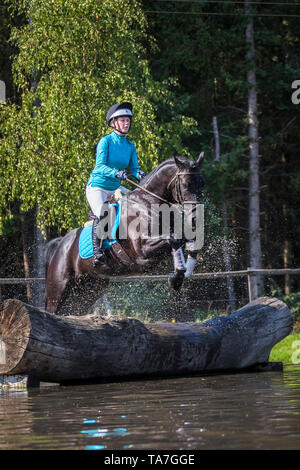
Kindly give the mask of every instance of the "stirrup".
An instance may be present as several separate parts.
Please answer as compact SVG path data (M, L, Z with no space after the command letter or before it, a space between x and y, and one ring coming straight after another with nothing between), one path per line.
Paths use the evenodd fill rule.
M97 250L97 252L95 252L93 257L94 261L94 264L97 264L101 262L103 263L105 260L105 253L102 249L98 249L100 250Z

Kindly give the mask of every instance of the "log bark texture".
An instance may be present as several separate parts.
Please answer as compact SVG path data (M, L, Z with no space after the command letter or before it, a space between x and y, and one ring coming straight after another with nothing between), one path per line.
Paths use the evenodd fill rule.
M292 318L288 307L279 299L263 297L250 303L229 316L222 316L204 323L162 323L145 324L133 318L118 319L102 317L96 314L81 316L69 316L59 317L14 299L9 299L2 304L0 310L0 374L26 374L38 377L43 381L59 382L100 378L175 375L205 371L232 369L240 369L267 362L271 348L292 331Z

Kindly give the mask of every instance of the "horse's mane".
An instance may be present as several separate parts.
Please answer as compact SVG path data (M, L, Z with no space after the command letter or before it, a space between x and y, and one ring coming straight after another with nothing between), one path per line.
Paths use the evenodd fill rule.
M174 164L176 167L176 161L175 163L174 157L172 157L166 160L161 163L156 167L143 179L141 181L139 184L142 186L146 185L154 175L158 172L165 166L169 164ZM175 157L182 163L188 164L192 163L187 159L183 157Z

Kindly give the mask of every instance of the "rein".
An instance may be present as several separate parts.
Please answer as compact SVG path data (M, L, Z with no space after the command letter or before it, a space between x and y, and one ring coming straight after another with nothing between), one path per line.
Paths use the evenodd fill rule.
M176 196L178 200L176 202L182 206L185 204L191 203L195 203L195 201L188 201L180 202L180 193L181 195L179 176L182 175L192 175L199 174L201 173L181 172L177 172L172 178L168 184L167 189L168 190L170 186L173 182L175 179L175 184ZM162 202L166 203L170 206L177 206L176 204L172 203L152 192L148 190L139 184L136 183L128 178L127 177L127 181L132 184L138 188L162 201Z
M166 204L170 205L170 202L169 202L163 198L148 190L142 186L136 183L128 178L125 180L132 184L138 188L143 190L145 192L159 199L163 202L168 203Z

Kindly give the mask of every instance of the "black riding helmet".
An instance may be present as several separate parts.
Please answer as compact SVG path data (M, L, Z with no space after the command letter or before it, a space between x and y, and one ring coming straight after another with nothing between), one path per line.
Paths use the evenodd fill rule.
M111 121L118 117L125 116L129 117L131 122L132 115L132 111L133 107L131 103L127 102L123 102L119 104L114 104L108 111L106 117L107 124L111 127L115 128L113 127L115 126L111 125Z

